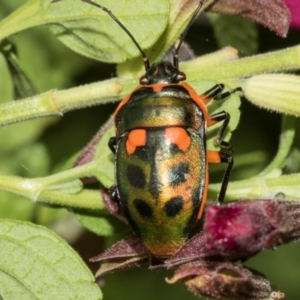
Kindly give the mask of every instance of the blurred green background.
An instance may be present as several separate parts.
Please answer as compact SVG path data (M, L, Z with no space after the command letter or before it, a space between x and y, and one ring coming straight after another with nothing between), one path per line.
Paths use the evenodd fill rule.
M51 118L29 121L0 129L1 146L0 151L0 172L28 177L44 176L59 170L73 156L83 148L107 119L114 112L114 104L71 111L61 118ZM109 78L115 76L115 66L106 64L80 57L64 46L45 27L31 29L12 37L12 41L16 44L20 60L38 93L52 89L64 89ZM243 179L256 174L269 164L277 149L281 119L279 114L259 109L243 99L241 121L231 141L234 146L236 163L231 180ZM67 239L86 261L103 250L112 240L106 240L84 230L74 217L68 212L62 209L52 209L44 207L38 207L26 200L4 193L0 193L0 216L27 220L48 226ZM112 274L99 281L104 293L105 300L131 299L155 300L166 299L200 299L186 290L185 286L180 284L168 285L163 278L172 276L172 272L161 271L150 271L145 267ZM280 247L275 251L266 251L249 260L246 264L262 272L285 293L288 300L300 300L300 243ZM253 31L258 35L249 46L250 52L262 53L300 44L300 31L291 30L285 40L264 28L255 25ZM219 49L218 42L206 17L202 16L191 29L186 40L199 56ZM2 58L0 58L0 81L1 101L8 101L13 98L11 82ZM0 8L0 19L5 16L26 1L22 0L4 0ZM219 167L212 168L212 182L217 181L222 173ZM293 153L299 156L300 150L299 129ZM94 273L97 268L97 264L89 264ZM233 30L240 31L239 27L233 22ZM294 171L300 171L299 165L294 167ZM238 47L243 55L246 51ZM296 127L300 127L299 119ZM246 40L244 46L248 46Z

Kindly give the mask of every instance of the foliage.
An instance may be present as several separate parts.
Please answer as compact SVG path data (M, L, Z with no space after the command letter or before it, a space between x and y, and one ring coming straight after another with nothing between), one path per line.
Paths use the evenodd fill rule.
M80 1L66 0L51 4L49 0L12 1L4 0L1 6L0 15L3 19L0 25L0 68L1 72L0 89L0 123L3 127L0 131L0 216L1 252L0 267L2 279L1 292L5 299L21 298L52 299L77 299L101 299L100 291L93 282L91 273L75 252L59 237L45 228L24 221L29 221L55 228L65 227L63 231L57 230L67 241L74 242L82 231L66 209L74 211L85 227L100 235L116 239L130 230L108 214L97 187L93 189L86 189L80 178L94 176L106 188L113 183L113 156L107 146L107 141L113 130L109 128L101 138L92 158L88 163L71 168L78 157L80 149L86 144L113 112L115 102L123 97L136 86L143 67L139 52L125 33L102 11ZM299 123L294 116L299 116L300 82L299 76L289 74L300 68L300 46L293 47L265 54L238 59L236 50L229 47L180 64L181 70L187 74L187 80L200 94L217 82L225 83L228 89L241 86L247 99L262 108L279 112L280 116L256 109L242 102L242 117L239 110L240 101L237 95L209 107L210 112L226 109L231 115L230 129L225 136L228 141L231 135L235 150L236 170L228 189L227 200L247 198L269 198L281 193L288 199L299 200L300 175L299 152ZM174 43L184 28L198 1L148 1L146 6L135 0L121 0L115 3L108 0L102 0L101 4L107 6L131 31L152 62L160 59ZM243 23L243 36L237 26L231 27L230 17L210 16L218 42L223 46L236 42L235 46L244 45L243 54L253 53L259 46L257 26L249 21ZM287 18L278 0L273 10L280 9L283 22L276 18L276 23L280 29L277 33L283 35ZM117 77L111 78L115 70L93 60L117 63ZM220 185L215 183L209 187L210 199L215 199ZM212 128L208 134L208 146L212 148L216 129ZM219 167L211 171L212 182L219 182ZM55 270L59 275L54 276L52 265L61 258L65 258ZM201 28L197 33L193 32L192 44L202 36ZM225 8L232 7L230 0L222 0ZM65 289L69 284L74 289L66 295ZM116 299L114 288L106 293ZM34 256L39 256L39 263L30 262ZM215 5L212 10L220 12L220 6ZM272 7L264 12L272 15ZM94 60L82 58L76 52ZM15 289L16 294L4 294ZM59 40L73 50L63 47ZM238 10L229 12L238 16ZM270 28L276 31L273 21ZM253 14L245 17L253 19ZM224 34L225 27L228 35Z

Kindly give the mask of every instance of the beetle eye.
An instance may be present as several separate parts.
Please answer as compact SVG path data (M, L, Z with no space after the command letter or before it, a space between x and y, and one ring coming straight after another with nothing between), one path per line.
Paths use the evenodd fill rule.
M140 80L140 84L147 84L148 83L148 79L145 75L141 77Z
M176 79L179 81L184 81L186 78L185 74L182 72L178 72Z

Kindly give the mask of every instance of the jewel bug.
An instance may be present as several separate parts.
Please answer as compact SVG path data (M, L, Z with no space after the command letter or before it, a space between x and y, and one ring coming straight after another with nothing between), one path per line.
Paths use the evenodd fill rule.
M125 32L136 46L143 57L145 73L140 79L140 84L128 95L121 102L114 113L115 125L115 136L109 140L109 146L115 157L115 177L116 183L109 189L110 199L120 206L133 230L140 238L151 254L159 258L164 258L172 255L187 241L196 225L201 218L206 202L208 186L208 163L226 163L227 167L225 171L217 201L223 203L233 163L233 158L229 153L214 151L206 149L206 133L207 127L223 121L214 142L221 147L231 150L231 144L222 140L231 116L225 110L209 116L207 105L211 100L221 100L242 89L239 88L224 92L224 84L217 84L200 96L188 83L183 82L186 78L185 74L179 70L179 51L187 32L197 16L204 2L201 0L182 35L173 55L173 62L163 61L150 64L147 56L128 29L105 7L90 0L81 0L105 11Z

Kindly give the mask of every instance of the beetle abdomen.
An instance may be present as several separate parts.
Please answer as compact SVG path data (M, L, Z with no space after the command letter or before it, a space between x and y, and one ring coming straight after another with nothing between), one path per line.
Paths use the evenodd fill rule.
M167 256L173 254L187 239L196 221L200 204L204 191L206 166L205 149L205 142L201 133L204 129L199 131L177 127L161 127L159 128L141 128L130 131L118 140L116 158L116 178L120 201L129 222L151 253L157 256Z

